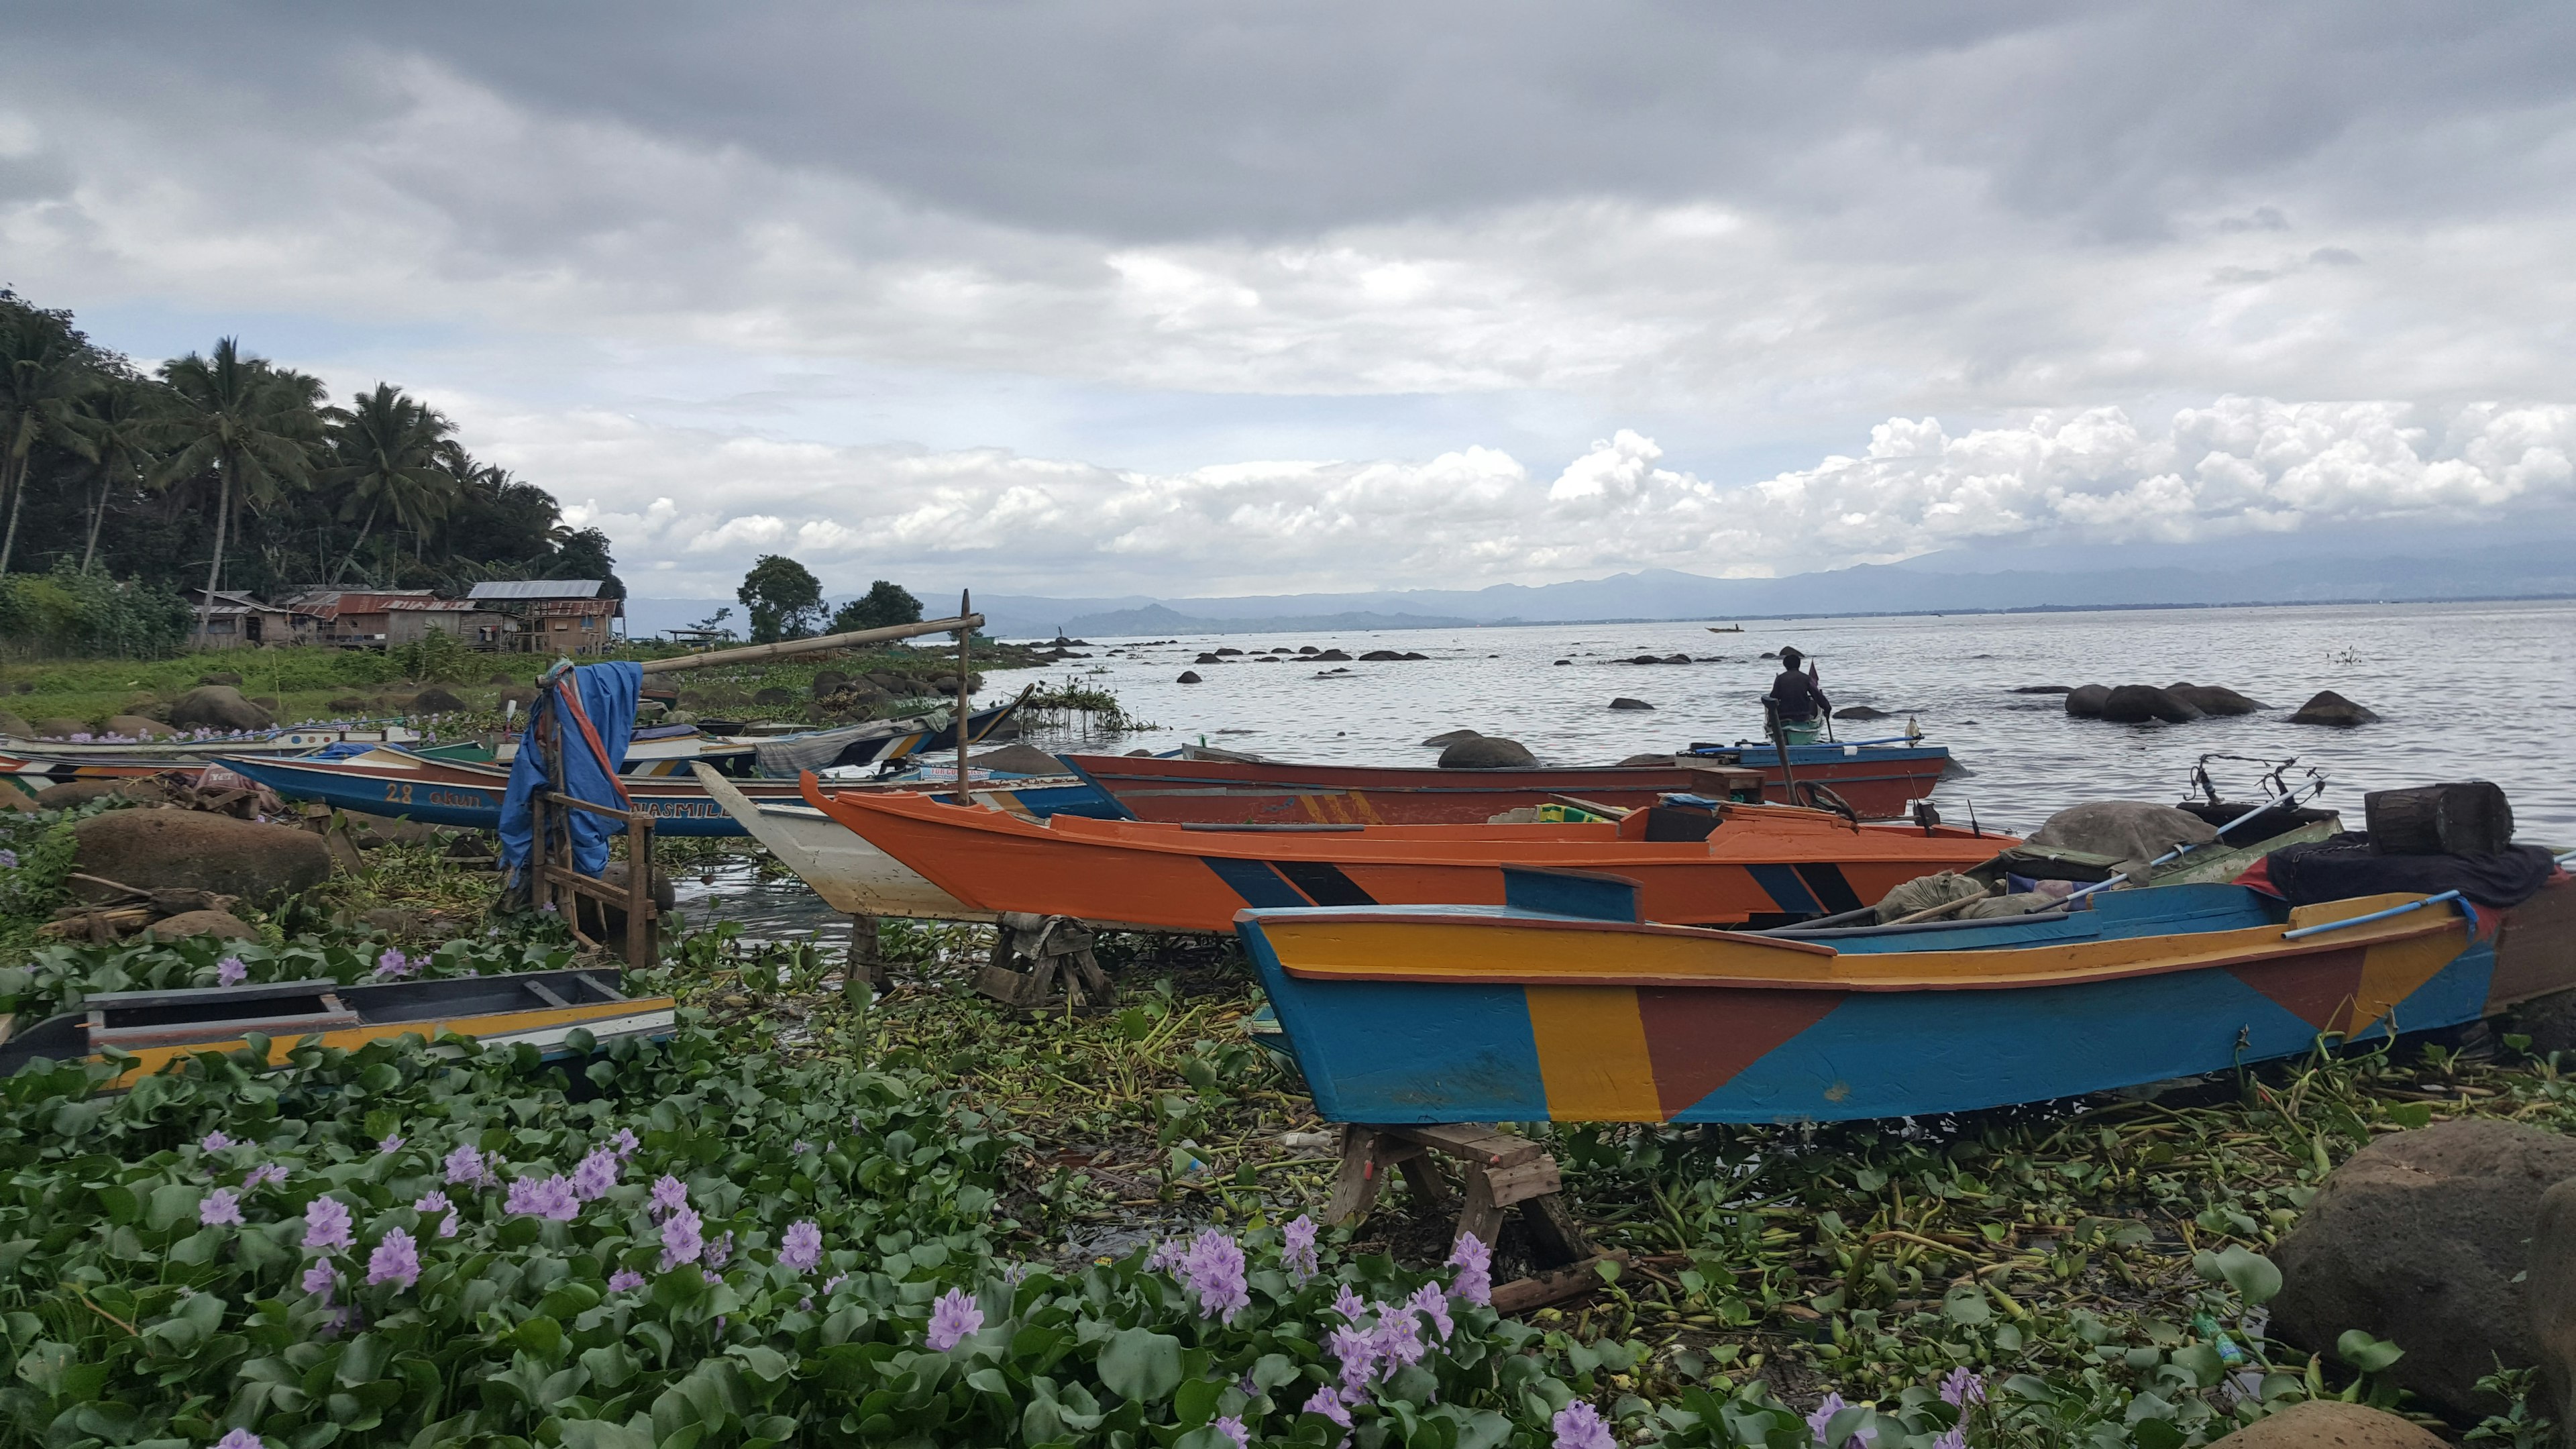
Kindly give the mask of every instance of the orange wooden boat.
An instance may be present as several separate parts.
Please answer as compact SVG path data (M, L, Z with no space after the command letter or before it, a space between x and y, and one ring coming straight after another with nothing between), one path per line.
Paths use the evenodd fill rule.
M1230 931L1235 912L1251 907L1503 904L1506 865L1609 872L1638 882L1648 917L1675 924L1776 925L1873 904L1894 886L1924 874L1978 865L2018 841L1954 826L1858 825L1826 812L1772 805L1662 806L1614 822L1407 826L1178 824L1055 817L1042 823L981 806L957 806L923 798L827 791L809 774L801 784L808 802L969 906L1201 932Z

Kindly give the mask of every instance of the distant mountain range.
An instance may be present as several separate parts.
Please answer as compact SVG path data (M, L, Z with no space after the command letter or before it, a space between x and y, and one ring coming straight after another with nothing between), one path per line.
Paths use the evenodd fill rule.
M2287 536L2204 545L1956 551L1878 565L1769 578L1720 578L1662 569L1546 585L1499 585L1477 590L1401 590L1276 596L1063 598L979 593L976 602L999 638L1139 637L1275 631L1338 632L1553 622L1802 617L1826 615L2576 596L2576 549L2566 540L2431 534L2408 552L2385 551L2381 540L2328 541ZM646 635L704 617L724 600L635 598L628 601L630 631ZM925 599L954 595L953 587L914 590Z

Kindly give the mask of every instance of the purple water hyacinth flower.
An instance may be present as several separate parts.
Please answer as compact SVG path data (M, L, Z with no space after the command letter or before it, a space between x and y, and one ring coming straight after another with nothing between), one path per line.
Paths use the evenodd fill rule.
M1615 1441L1610 1430L1591 1403L1578 1400L1559 1411L1552 1417L1553 1449L1615 1449Z
M640 1141L631 1129L621 1127L609 1140L607 1145L621 1164L640 1150Z
M1811 1431L1820 1442L1824 1441L1828 1426L1835 1415L1848 1406L1839 1393L1829 1391L1816 1409L1805 1417Z
M1450 1286L1450 1295L1475 1306L1485 1306L1491 1303L1491 1249L1472 1233L1462 1233L1446 1263L1458 1270Z
M246 1175L242 1190L247 1193L269 1183L282 1184L287 1180L288 1170L283 1164L265 1163L256 1166Z
M424 1216L442 1215L438 1233L440 1238L453 1238L458 1230L458 1216L450 1199L441 1191L430 1191L415 1201L413 1209Z
M794 1141L791 1146L791 1156L800 1157L811 1150L811 1144L805 1140L800 1138Z
M661 1240L663 1244L663 1269L667 1271L676 1265L698 1261L704 1249L702 1218L693 1210L683 1206L673 1210L661 1225Z
M1348 1322L1355 1323L1366 1313L1365 1304L1347 1284L1340 1286L1331 1308Z
M265 1442L262 1438L248 1429L236 1428L229 1431L213 1445L211 1449L266 1449Z
M1932 1449L1967 1449L1964 1424L1958 1424L1945 1431L1934 1440Z
M374 975L381 980L400 979L413 975L417 968L403 952L395 948L389 948L378 957Z
M825 1280L821 1287L822 1294L827 1298L840 1286L848 1280L848 1274L835 1274Z
M233 1146L235 1142L219 1129L211 1131L200 1140L201 1150L208 1153L218 1152Z
M400 1151L408 1140L396 1134L389 1133L376 1144L381 1155L391 1155Z
M1408 1306L1378 1304L1378 1322L1372 1333L1373 1349L1388 1370L1413 1365L1423 1357L1427 1349L1420 1337L1417 1316Z
M389 1230L370 1255L367 1282L370 1286L391 1282L406 1290L416 1283L421 1271L416 1242L408 1232L398 1227Z
M1027 1279L1034 1269L1032 1265L1025 1262L1015 1261L1005 1266L1002 1276L1005 1286L1014 1288Z
M491 1169L478 1149L469 1144L455 1147L444 1160L446 1180L450 1185L477 1186L490 1186L493 1180Z
M1212 1228L1202 1231L1192 1243L1180 1267L1185 1282L1197 1296L1203 1317L1217 1318L1228 1325L1249 1302L1246 1280L1246 1260L1239 1244L1227 1233Z
M721 1275L712 1269L702 1267L701 1272L703 1281L710 1286L723 1282ZM721 1326L717 1331L721 1332Z
M673 1175L665 1174L656 1180L651 1189L648 1210L655 1217L686 1209L688 1202L688 1188Z
M304 1247L322 1251L344 1249L352 1245L351 1214L347 1206L328 1196L314 1198L307 1208Z
M1965 1366L1957 1366L1945 1377L1938 1388L1939 1395L1943 1401L1964 1410L1970 1403L1985 1403L1986 1393L1982 1380Z
M1375 1377L1377 1368L1377 1342L1373 1331L1348 1325L1332 1329L1327 1338L1326 1349L1335 1357L1339 1365L1342 1391L1347 1394L1358 1394Z
M1188 1251L1188 1241L1178 1238L1165 1238L1157 1242L1148 1260L1148 1269L1152 1271L1177 1274Z
M1239 1449L1248 1449L1250 1438L1248 1428L1240 1416L1220 1416L1212 1421L1212 1427L1232 1440Z
M603 1197L617 1183L622 1167L621 1161L611 1149L602 1146L584 1157L570 1179L572 1190L579 1200L590 1201Z
M17 869L19 865L19 859L14 850L0 848L0 869Z
M707 1244L704 1261L708 1267L720 1268L729 1260L734 1241L734 1233L728 1229L721 1239Z
M980 1307L961 1289L951 1288L935 1302L926 1333L927 1347L936 1352L948 1352L964 1339L982 1328L984 1319Z
M515 1215L538 1216L552 1220L569 1221L578 1215L579 1201L574 1195L570 1182L558 1173L541 1179L531 1175L512 1180L505 1197L504 1210Z
M327 1260L318 1258L302 1275L301 1286L306 1293L319 1296L326 1306L332 1301L332 1295L337 1279L337 1272Z
M820 1263L822 1252L822 1237L818 1224L809 1220L792 1223L785 1232L777 1259L781 1265L801 1274L810 1271Z
M639 1273L630 1269L621 1268L611 1275L607 1282L608 1290L613 1294L642 1288L647 1280Z
M1283 1226L1282 1264L1294 1282L1301 1285L1320 1271L1317 1247L1317 1228L1309 1216L1302 1214Z
M1352 1427L1353 1421L1341 1396L1329 1385L1317 1388L1302 1407L1301 1412L1319 1414L1346 1429Z
M201 1200L198 1215L201 1226L238 1225L244 1221L235 1193L231 1189L216 1188Z
M1453 1323L1449 1313L1447 1297L1437 1284L1427 1283L1416 1290L1405 1306L1424 1317L1434 1326L1436 1339L1445 1343L1453 1331Z
M226 956L217 963L217 985L227 987L241 984L248 976L248 967L236 956Z

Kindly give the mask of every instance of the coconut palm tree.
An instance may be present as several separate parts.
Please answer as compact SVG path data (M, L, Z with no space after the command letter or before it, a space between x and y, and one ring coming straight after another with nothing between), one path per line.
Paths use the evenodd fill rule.
M155 477L164 485L211 470L217 479L216 529L204 600L200 603L198 629L201 639L213 591L219 586L229 525L236 509L252 502L266 502L308 483L312 470L311 445L322 437L319 380L272 367L265 359L242 356L235 338L220 338L209 357L193 353L163 365L160 376L169 384L168 409L158 432L170 449Z
M49 443L88 458L94 454L80 428L80 405L103 381L81 338L58 316L22 306L0 307L0 495L9 499L6 532L0 535L0 575L5 575L15 543L34 450L41 443Z
M381 381L372 391L353 395L351 407L327 409L336 462L327 475L332 483L347 487L340 514L344 520L364 509L361 529L329 581L335 585L350 566L380 513L390 510L397 525L412 529L416 537L446 512L457 485L450 464L452 424L441 414Z
M161 425L160 404L153 385L134 377L114 378L90 397L79 425L92 450L94 491L80 572L88 573L94 560L107 501L120 478L138 483L147 473L155 457L154 438Z

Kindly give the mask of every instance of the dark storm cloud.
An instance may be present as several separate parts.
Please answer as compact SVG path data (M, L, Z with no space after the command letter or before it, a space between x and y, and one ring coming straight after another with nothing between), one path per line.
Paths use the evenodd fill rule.
M929 205L1015 226L1130 240L1273 235L1586 194L1661 202L1694 196L1826 209L1846 203L1844 166L1886 155L1962 172L2012 210L2111 240L2155 236L2210 191L2335 161L2337 145L2368 138L2387 164L2327 178L2356 215L2474 196L2524 162L2525 120L2567 100L2576 40L2563 8L2545 5L1784 5L1284 4L1245 6L937 4L300 6L30 9L14 22L22 63L59 67L131 79L176 70L265 109L279 125L360 124L385 101L370 79L391 55L425 55L519 104L874 182ZM2471 119L2484 128L2482 153L2449 132Z

